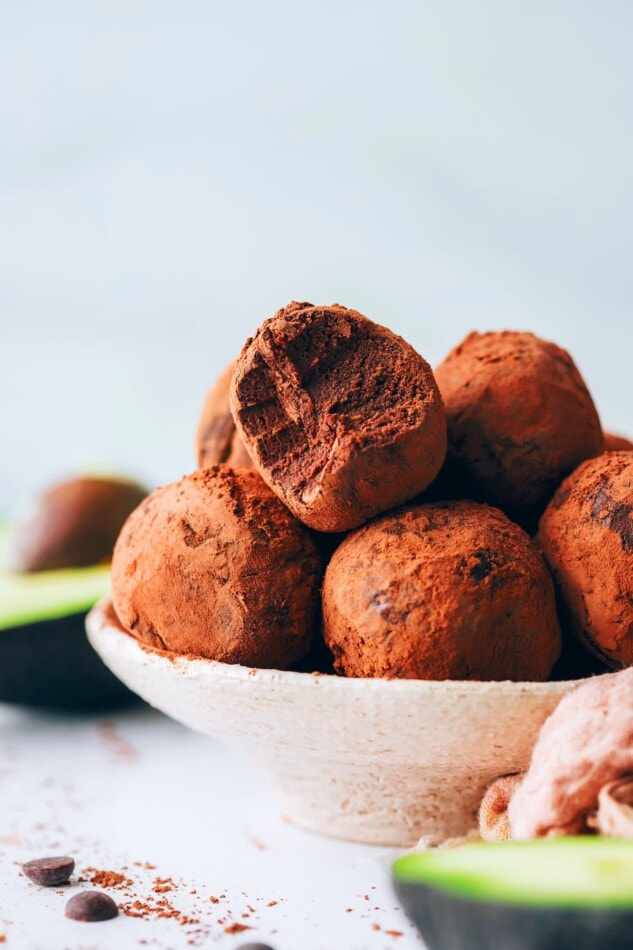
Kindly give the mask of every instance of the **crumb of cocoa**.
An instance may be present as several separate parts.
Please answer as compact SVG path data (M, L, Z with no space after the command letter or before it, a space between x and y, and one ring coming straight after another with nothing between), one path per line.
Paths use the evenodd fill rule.
M257 850L263 851L267 850L267 846L261 841L257 837L251 836L251 842Z
M122 889L131 886L133 882L123 874L112 870L100 870L90 867L84 869L82 873L88 876L87 880L91 883L104 888L117 888Z
M235 923L230 924L224 928L224 932L228 934L237 934L252 929L250 926L245 925L238 922L233 922Z
M138 758L138 751L122 737L118 733L116 729L116 724L111 720L102 720L98 725L98 731L101 738L105 745L108 746L117 758L128 760L134 760Z
M157 894L167 893L173 890L176 886L175 882L170 878L164 878L156 877L153 884L152 891Z
M348 913L349 913L353 912L353 908L349 907L350 908L346 908L345 912Z
M214 904L218 904L219 902L219 898L215 896L210 896L209 899L210 902Z
M274 900L270 900L272 901L267 902L266 906L268 907L272 907L277 905L278 903L278 901Z
M396 937L401 937L404 935L403 932L396 930L386 930L385 933L386 935Z
M376 931L380 931L381 928L379 924L377 923L373 923L372 926L372 930Z
M19 846L21 842L19 837L14 835L2 835L0 838L0 844L5 845L12 845ZM43 828L38 830L43 830L44 826L41 827Z

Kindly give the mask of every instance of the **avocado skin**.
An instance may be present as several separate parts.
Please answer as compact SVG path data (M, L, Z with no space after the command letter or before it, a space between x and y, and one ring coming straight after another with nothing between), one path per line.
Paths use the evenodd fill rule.
M59 618L45 620L0 630L0 702L19 704L66 711L97 710L124 706L139 701L138 697L125 687L107 668L88 642L85 631L86 611Z
M633 909L616 909L533 907L467 900L424 884L417 884L394 880L394 889L407 914L417 927L429 950L630 950L633 945Z

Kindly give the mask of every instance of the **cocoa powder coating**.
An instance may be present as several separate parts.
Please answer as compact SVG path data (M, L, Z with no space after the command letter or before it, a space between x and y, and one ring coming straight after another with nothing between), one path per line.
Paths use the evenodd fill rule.
M598 416L590 394L570 355L556 345L525 332L470 333L437 367L435 373L446 408L448 424L448 458L472 486L471 496L499 507L525 527L532 528L561 480L581 462L603 452L603 437Z
M633 665L633 452L609 452L584 463L564 481L548 506L540 522L538 541L547 559L555 579L563 629L578 639L595 655L612 668Z
M401 338L354 311L335 304L325 308L294 302L267 320L242 350L231 385L231 406L236 425L262 477L300 520L319 531L336 532L354 528L373 516L414 497L432 481L442 465L446 448L446 422L440 395L429 365Z
M323 590L324 635L339 671L349 676L415 678L429 680L459 679L544 681L548 676L560 652L560 633L556 614L553 583L541 554L526 533L497 509L467 501L413 505L383 517L346 537L327 566Z
M112 568L112 593L115 610L123 626L141 642L165 651L260 667L284 668L307 653L318 612L321 560L309 532L292 516L254 471L217 466L191 474L152 493L126 522L115 549Z
M613 433L604 432L604 451L633 451L633 442L627 438Z
M240 436L237 434L229 403L229 391L235 363L232 363L222 374L207 394L199 421L196 438L196 450L199 468L208 468L216 464L226 464L232 467L253 468L253 463Z

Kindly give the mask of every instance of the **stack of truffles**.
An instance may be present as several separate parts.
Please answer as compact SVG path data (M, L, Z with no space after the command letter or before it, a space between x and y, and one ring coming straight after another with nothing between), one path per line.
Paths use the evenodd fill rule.
M127 520L115 547L112 574L114 608L123 627L148 649L257 667L329 670L348 676L532 681L571 676L633 664L633 452L623 439L605 454L605 439L592 398L568 352L527 332L472 333L434 370L405 340L351 309L293 302L265 322L207 396L198 428L198 471L152 493Z

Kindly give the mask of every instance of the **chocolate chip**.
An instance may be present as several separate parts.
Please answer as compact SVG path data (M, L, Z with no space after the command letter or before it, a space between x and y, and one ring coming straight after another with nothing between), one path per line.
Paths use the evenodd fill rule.
M76 894L68 901L65 911L66 917L83 922L96 922L111 919L118 915L118 909L116 903L105 893L94 891L83 891Z
M75 867L75 863L73 859L67 856L56 856L32 860L22 865L23 872L32 881L43 886L57 886L67 883Z

